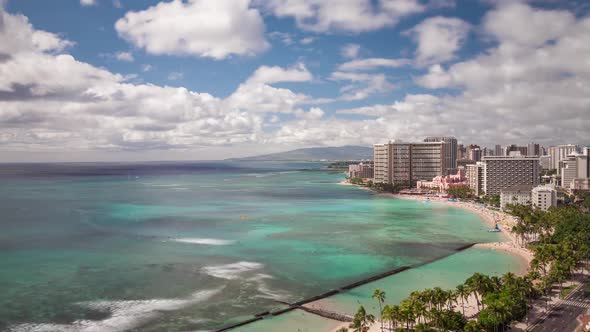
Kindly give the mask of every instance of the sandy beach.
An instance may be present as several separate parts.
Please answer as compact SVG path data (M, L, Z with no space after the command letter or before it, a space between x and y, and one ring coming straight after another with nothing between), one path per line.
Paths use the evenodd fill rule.
M401 199L407 199L423 201L427 200L452 207L464 209L476 214L492 228L497 225L506 241L489 243L481 243L476 245L476 247L487 248L494 250L498 250L518 256L523 260L523 268L522 275L527 272L529 263L533 258L533 253L519 244L516 237L511 231L517 220L513 217L501 211L491 210L482 205L469 202L463 202L459 201L453 202L445 198L414 196L394 194L379 194L381 195Z

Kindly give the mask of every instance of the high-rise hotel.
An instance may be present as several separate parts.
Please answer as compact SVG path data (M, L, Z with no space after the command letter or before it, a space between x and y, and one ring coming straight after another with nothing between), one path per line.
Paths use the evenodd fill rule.
M454 173L457 168L457 159L462 159L458 157L458 147L457 138L450 136L429 136L424 139L424 142L443 142L445 143L443 159L445 164L445 168L447 173Z
M487 195L499 195L501 190L510 188L516 186L525 186L536 187L539 183L539 158L532 156L487 156L482 159L483 169L483 192Z
M414 187L417 181L422 180L431 181L435 176L446 175L447 165L452 166L450 159L444 157L450 154L447 149L450 149L451 143L440 141L434 142L424 142L410 143L392 142L374 145L374 182L378 183L393 184L405 187ZM456 140L453 150L456 151Z

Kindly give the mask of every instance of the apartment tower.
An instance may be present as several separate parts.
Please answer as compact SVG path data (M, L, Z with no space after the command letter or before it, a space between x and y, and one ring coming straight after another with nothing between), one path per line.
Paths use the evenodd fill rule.
M428 142L410 143L392 142L374 145L374 183L378 183L393 184L405 187L410 187L415 185L418 180L430 180L437 176L446 174L446 170L444 157L445 151L445 143L441 141L437 142Z
M450 136L429 136L424 139L424 142L434 143L435 142L444 142L444 146L443 159L445 164L445 168L448 173L454 173L457 168L457 159L462 159L458 157L458 147L457 138Z
M526 156L487 156L483 158L483 190L486 195L499 195L502 189L507 189L512 187L525 185L533 187L539 185L539 158Z

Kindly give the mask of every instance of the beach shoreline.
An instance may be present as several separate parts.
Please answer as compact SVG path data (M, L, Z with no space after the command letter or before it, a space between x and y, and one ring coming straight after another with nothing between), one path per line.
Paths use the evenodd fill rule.
M450 201L445 198L418 196L384 193L377 193L378 196L408 200L423 201L428 201L447 206L462 209L478 215L482 220L486 224L492 228L496 226L501 230L500 234L505 240L500 242L478 243L473 247L499 251L516 257L522 262L521 269L515 274L524 275L528 272L530 263L534 256L531 251L519 245L516 237L511 231L516 222L515 218L501 211L497 211L491 210L482 205L469 202L455 201ZM478 314L477 300L471 295L465 303L465 317L472 317ZM370 326L369 332L376 332L380 331L380 326L377 322ZM342 328L348 328L349 324L343 323L335 329L329 332L335 332ZM309 304L316 309L331 310L328 308L317 307L318 302ZM342 185L353 185L343 180ZM372 190L369 188L354 185L356 187L361 187L366 190ZM459 307L455 307L456 312L463 309Z
M528 271L528 267L534 256L532 252L518 244L517 238L512 232L512 227L517 223L516 218L501 211L497 211L491 210L481 205L469 202L457 201L449 201L445 198L417 196L413 196L396 194L380 193L379 195L385 197L389 197L401 199L423 201L429 201L451 207L458 208L471 212L477 215L487 224L492 228L496 226L501 230L500 235L505 238L505 241L483 243L479 243L474 246L475 247L501 251L517 256L523 261L523 269L520 274L525 275Z
M534 256L531 251L519 245L517 238L512 232L512 228L517 222L516 218L504 212L500 211L491 210L482 205L470 202L458 201L450 201L446 198L432 197L427 197L420 195L407 195L379 192L365 186L352 184L346 180L342 180L337 184L341 185L352 186L359 189L372 191L377 195L381 197L387 197L399 199L421 201L423 202L428 201L433 202L451 207L458 208L468 211L477 215L482 219L484 223L489 225L491 229L497 225L500 230L500 235L505 239L504 241L485 243L478 243L473 247L483 248L501 251L519 257L523 263L523 267L519 274L523 275L527 273L530 263Z

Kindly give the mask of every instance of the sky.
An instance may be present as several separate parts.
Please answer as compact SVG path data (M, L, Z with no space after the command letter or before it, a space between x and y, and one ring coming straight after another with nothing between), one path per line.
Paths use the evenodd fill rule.
M590 144L590 1L536 0L199 0L0 0L0 162L27 161L110 161L223 159L318 146L370 145L391 140L420 141L427 135L455 135L460 143L487 146L536 142L546 146L563 143Z

